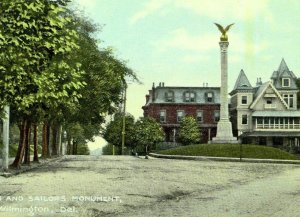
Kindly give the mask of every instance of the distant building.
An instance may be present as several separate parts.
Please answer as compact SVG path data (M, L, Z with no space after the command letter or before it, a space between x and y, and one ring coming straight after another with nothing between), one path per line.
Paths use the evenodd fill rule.
M283 58L278 69L279 70L273 72L270 81L263 83L259 77L257 80L256 86L252 86L243 70L240 73L233 89L230 94L231 96L231 113L234 135L239 137L243 143L247 143L278 146L287 145L294 145L299 146L300 132L300 112L297 108L297 93L299 90L296 84L297 79L293 72L289 70Z
M159 86L155 86L154 84L148 95L146 95L146 104L142 107L144 111L144 117L151 117L155 119L160 123L164 130L166 135L165 142L177 142L178 129L182 118L186 116L193 116L198 122L201 130L203 143L207 143L211 138L216 136L216 132L217 122L219 121L220 113L220 87L208 87L207 84L202 87L185 87L165 86L164 83L160 83Z

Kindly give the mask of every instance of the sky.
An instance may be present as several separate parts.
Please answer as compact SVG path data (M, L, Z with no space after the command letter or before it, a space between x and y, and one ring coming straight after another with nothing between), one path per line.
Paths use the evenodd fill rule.
M127 62L128 67L134 70L142 84L130 83L128 90L127 111L137 118L143 116L143 111L141 107L145 104L145 96L154 83L164 82L166 86L203 86L203 83L208 83L208 86L220 86L220 59L219 42L220 32L214 24L215 22L225 26L229 24L234 23L228 34L229 39L228 58L228 79L229 91L231 91L241 69L245 72L251 84L255 85L257 77L261 77L263 82L268 81L273 71L278 69L281 59L284 58L290 70L294 72L296 76L300 76L300 27L300 1L296 0L191 0L74 0L75 4L92 20L102 26L101 30L97 36L100 40L100 47L112 47L117 57Z

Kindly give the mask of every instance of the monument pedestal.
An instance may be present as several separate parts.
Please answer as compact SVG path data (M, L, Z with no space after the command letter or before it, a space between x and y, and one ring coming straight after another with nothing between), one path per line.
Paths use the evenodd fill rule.
M220 120L217 125L217 136L211 139L213 140L209 142L211 143L224 144L238 144L238 141L236 137L233 137L232 132L232 125L230 121L228 120Z

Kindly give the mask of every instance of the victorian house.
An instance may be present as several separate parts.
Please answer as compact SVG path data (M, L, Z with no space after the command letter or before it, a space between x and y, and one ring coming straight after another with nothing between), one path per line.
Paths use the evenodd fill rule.
M146 104L142 107L144 111L144 117L151 117L157 120L163 128L166 136L165 141L168 142L176 142L181 119L186 116L193 116L198 121L202 136L202 143L207 143L211 138L216 136L216 130L220 115L220 87L208 87L207 85L202 87L187 87L165 86L164 83L160 83L157 87L153 84L152 88L146 96Z
M231 96L231 108L230 110L234 133L235 136L238 136L242 143L279 146L286 145L294 145L299 146L300 132L300 110L297 110L297 93L299 90L296 83L297 79L293 72L289 70L289 69L283 58L280 64L278 70L273 72L270 81L263 83L260 78L257 81L256 86L252 86L243 70L242 69L230 94Z

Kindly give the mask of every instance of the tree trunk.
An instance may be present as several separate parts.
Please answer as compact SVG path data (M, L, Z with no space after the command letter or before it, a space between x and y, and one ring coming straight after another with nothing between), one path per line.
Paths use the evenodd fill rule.
M62 127L60 124L58 127L58 133L57 131L58 139L57 141L58 145L58 155L61 156L62 154Z
M44 121L43 126L43 132L42 139L43 137L42 152L42 157L45 158L49 157L50 156L49 151L49 134L50 136L49 127L49 123L46 121Z
M70 155L72 154L72 149L71 138L68 137L68 138L67 142L68 140L67 145L67 154Z
M50 142L50 123L48 123L47 126L47 134L46 135L47 145L48 143L47 147L48 153L47 157L51 157Z
M77 142L73 140L73 148L72 152L73 150L72 154L75 155L76 155L77 148L76 147Z
M57 134L58 132L57 125L53 124L52 129L52 155L58 155L57 146L58 146L57 143Z
M31 124L28 120L27 125L25 129L25 155L23 163L27 165L30 165L30 146L31 130Z
M38 131L37 133L38 127L36 123L34 124L33 125L33 138L34 152L34 156L33 161L35 162L39 162L38 155Z
M27 127L27 119L23 119L20 128L20 137L19 144L15 159L13 163L12 162L11 167L18 168L19 170L24 154L26 134L25 130Z

